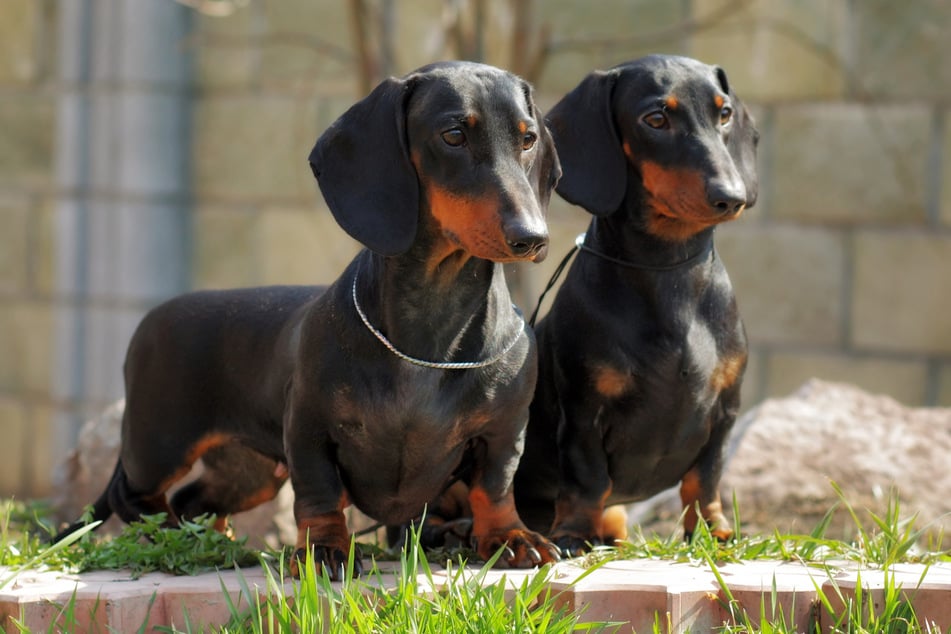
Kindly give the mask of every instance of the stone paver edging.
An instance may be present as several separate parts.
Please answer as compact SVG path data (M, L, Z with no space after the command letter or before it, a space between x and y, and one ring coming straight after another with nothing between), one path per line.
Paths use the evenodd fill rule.
M253 589L264 589L267 579L261 569L252 568L180 578L154 572L132 581L127 573L103 571L74 575L52 572L23 572L0 591L0 627L7 632L17 631L13 618L35 632L47 631L51 623L61 621L63 608L72 602L77 631L136 632L147 622L146 633L160 626L191 627L192 631L228 621L230 614L225 589L236 604L247 605L241 591L242 583ZM706 632L728 620L724 593L712 571L708 567L657 560L630 560L605 563L599 570L578 580L583 570L567 561L553 567L551 586L567 606L584 610L583 621L627 621L636 632L651 632L658 614L663 632L670 623L670 632ZM735 599L755 618L764 600L766 614L782 613L802 631L816 613L823 622L829 618L815 606L818 586L834 604L854 593L858 576L870 597L880 603L885 582L882 570L858 569L854 564L835 562L824 568L795 563L758 561L723 565L717 569ZM951 628L951 563L928 567L908 564L895 566L889 572L910 598L921 622L935 623L941 632ZM487 584L505 579L514 589L531 571L492 571L486 576ZM433 569L436 587L447 581L447 572ZM392 583L392 575L382 575L383 584ZM0 568L0 581L10 574Z

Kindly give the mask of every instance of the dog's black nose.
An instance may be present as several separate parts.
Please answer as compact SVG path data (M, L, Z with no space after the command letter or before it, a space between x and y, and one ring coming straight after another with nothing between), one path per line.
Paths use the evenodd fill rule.
M714 211L719 214L728 215L736 214L742 211L746 205L746 199L745 192L739 186L719 185L711 185L708 189L708 197L709 203Z
M527 232L507 239L507 243L512 254L517 257L537 259L547 251L548 241L548 234Z

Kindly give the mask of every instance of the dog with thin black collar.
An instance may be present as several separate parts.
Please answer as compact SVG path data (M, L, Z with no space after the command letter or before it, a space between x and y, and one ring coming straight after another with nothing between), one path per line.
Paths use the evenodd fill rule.
M714 247L715 226L735 219L757 199L755 156L758 137L752 118L720 69L688 58L657 55L591 73L553 108L547 117L565 170L557 193L594 216L547 315L538 323L539 377L515 488L517 508L529 527L546 532L567 554L577 554L598 543L610 543L627 532L623 522L605 520L605 505L634 502L679 484L688 536L702 517L717 537L727 539L733 530L723 514L719 491L723 445L738 413L741 382L747 359L746 338L729 277Z

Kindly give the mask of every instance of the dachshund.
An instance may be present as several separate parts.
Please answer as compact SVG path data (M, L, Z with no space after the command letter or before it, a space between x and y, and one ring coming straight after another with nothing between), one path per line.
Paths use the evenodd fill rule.
M145 514L166 513L168 525L209 512L222 518L272 499L285 480L291 480L298 535L291 569L295 575L308 550L330 578L341 579L352 546L343 511L350 503L382 523L405 523L464 474L473 515L472 540L476 552L487 560L504 546L501 566L529 567L558 559L557 549L539 533L528 531L515 510L512 482L521 450L537 369L535 337L510 298L502 264L544 259L548 249L547 205L561 171L556 152L528 82L499 69L475 63L447 62L425 66L401 78L388 78L343 114L317 141L308 161L337 224L365 247L329 287L272 287L194 292L172 299L147 313L131 340L124 368L127 403L122 425L120 456L107 488L93 506L93 519L102 520L114 513L128 523ZM201 458L204 473L169 497L166 492ZM357 554L354 572L363 571ZM76 522L60 538L82 525Z
M605 507L642 500L679 483L687 537L694 531L700 514L718 538L728 539L733 532L722 511L718 487L722 469L724 442L736 418L747 355L746 337L728 274L714 247L714 227L737 218L756 201L758 184L755 167L758 136L753 119L731 87L723 70L688 58L655 55L589 74L550 111L548 119L564 171L556 192L594 216L546 316L538 325L539 373L523 455L515 478L516 507L529 527L546 533L569 556L625 536L624 515L606 520Z

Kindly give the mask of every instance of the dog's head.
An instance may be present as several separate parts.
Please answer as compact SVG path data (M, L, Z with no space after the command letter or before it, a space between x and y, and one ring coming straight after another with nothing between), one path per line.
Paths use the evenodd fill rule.
M592 72L554 107L548 117L565 172L557 188L560 196L596 215L606 216L624 207L639 209L637 220L645 231L669 241L681 241L713 225L733 219L756 202L758 187L755 162L758 136L753 119L730 86L725 72L720 67L710 66L688 58L655 55L623 64L609 70Z
M488 65L463 62L445 62L426 66L402 78L384 80L372 93L349 109L318 139L309 160L322 192L337 222L353 237L377 253L395 256L411 248L421 227L469 255L494 261L541 260L547 252L548 233L544 215L553 189L561 173L554 144L534 101L530 85L516 76Z

